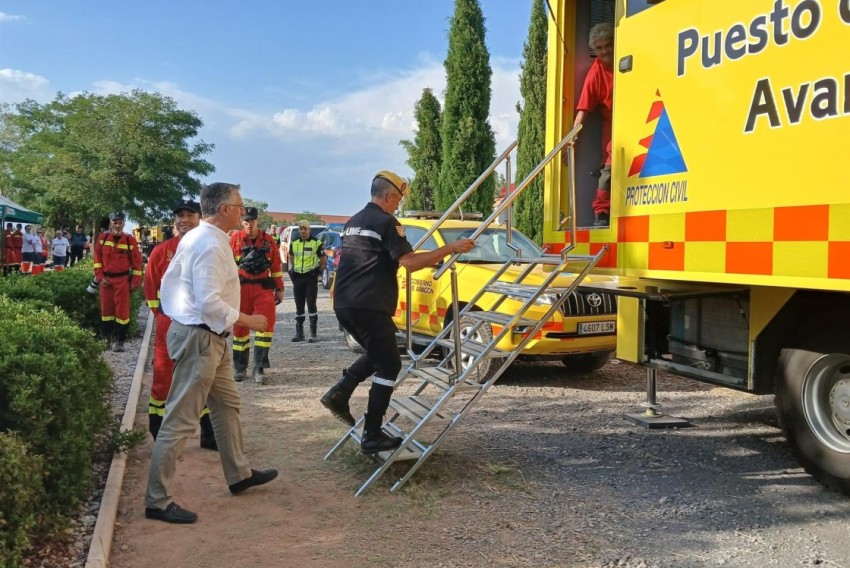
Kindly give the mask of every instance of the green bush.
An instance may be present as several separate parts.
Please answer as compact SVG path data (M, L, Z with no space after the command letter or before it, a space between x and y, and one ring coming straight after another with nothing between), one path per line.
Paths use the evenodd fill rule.
M105 396L111 385L111 372L102 359L103 343L95 341L91 332L80 328L60 309L45 310L32 307L29 303L0 296L0 432L9 430L17 432L33 453L44 457L43 475L44 503L35 509L45 516L37 528L38 532L49 530L66 515L74 511L87 489L96 447L96 437L104 431L110 416L110 409Z
M0 566L8 567L17 566L21 559L21 554L28 546L28 533L36 524L37 518L36 512L44 499L41 475L43 460L40 456L31 454L27 446L16 433L0 433L0 505Z
M84 292L94 275L90 262L76 264L74 268L59 272L48 271L36 276L15 274L0 279L0 293L16 300L31 300L42 302L41 308L54 305L63 309L79 326L98 332L101 320L99 296ZM131 297L130 319L128 337L134 337L139 332L138 313L143 298L140 287Z

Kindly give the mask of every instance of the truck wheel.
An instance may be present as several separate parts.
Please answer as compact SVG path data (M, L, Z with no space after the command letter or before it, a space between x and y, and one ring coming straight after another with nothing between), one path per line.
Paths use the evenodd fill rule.
M461 338L464 339L468 337L472 334L472 340L485 345L489 343L493 337L492 326L487 322L482 323L473 333L473 329L478 320L469 316L463 315L460 321L460 330ZM480 384L486 383L493 375L499 367L499 360L491 358L486 358L479 363L475 373L470 374L469 378L476 381ZM462 354L462 364L464 371L476 358L472 355ZM448 338L453 341L454 333L454 326L452 320L446 320L444 325L450 328ZM449 368L454 369L454 355L447 362ZM445 348L445 353L449 352L449 348Z
M781 353L775 400L779 423L792 450L806 471L818 481L830 489L850 495L850 353L850 342L841 340L841 347L834 345L841 334L837 333L810 343L821 346L814 350L784 348ZM832 348L824 350L823 346L831 344Z
M343 330L344 339L347 345L353 352L358 353L364 353L365 351L363 347L358 343L356 339L352 336L345 330Z
M574 372L581 373L589 373L600 369L609 361L611 354L610 350L609 351L596 352L564 356L561 361L563 365Z
M331 285L331 276L329 272L327 267L322 271L321 282L324 289L330 289Z

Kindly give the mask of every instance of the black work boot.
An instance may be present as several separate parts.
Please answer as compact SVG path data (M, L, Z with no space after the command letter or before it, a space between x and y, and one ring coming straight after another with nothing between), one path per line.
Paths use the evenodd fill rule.
M354 427L355 421L350 411L349 400L357 383L355 379L349 375L344 370L342 379L321 397L320 402L324 406L337 418L349 426Z
M125 350L124 345L126 337L128 325L126 324L121 324L117 322L112 322L114 323L113 332L116 339L115 343L113 345L113 351L118 352L124 352Z
M245 345L239 350L235 349L233 350L234 380L237 382L241 382L245 380L246 376L246 371L249 360L249 346Z
M400 437L388 436L381 428L383 419L383 415L375 415L366 413L364 423L364 429L361 441L361 452L368 455L373 455L381 452L392 451L398 448L404 440Z
M252 374L252 378L256 384L260 385L264 385L265 383L264 375L264 371L262 367L257 365L253 369Z
M209 413L202 415L200 419L200 447L209 450L218 451L218 448Z
M304 322L303 317L300 319L296 319L296 332L295 336L290 340L293 342L301 342L305 340L304 331Z
M163 417L157 414L149 413L149 430L152 436L155 441L162 424Z
M317 324L318 316L309 316L309 334L308 343L313 343L317 341Z

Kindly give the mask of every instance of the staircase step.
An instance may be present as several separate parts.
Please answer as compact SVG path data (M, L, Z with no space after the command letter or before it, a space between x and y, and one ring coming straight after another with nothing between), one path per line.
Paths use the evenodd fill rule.
M487 286L487 291L517 298L528 299L538 292L539 286L498 281ZM566 292L568 288L560 287L551 287L546 289L546 293L553 294L562 294Z
M458 376L453 371L439 367L424 367L426 368L412 369L411 373L420 378L444 390L449 390L452 386L450 381ZM466 379L460 384L455 386L456 390L480 390L480 385L473 381Z
M504 327L510 323L514 316L497 312L479 311L469 311L464 313L464 315L499 325ZM533 326L539 323L535 320L522 317L512 325L519 326Z
M512 258L511 261L515 264L530 264L534 263L544 265L556 266L562 263L563 261L560 255L545 255L547 256L533 257L522 257ZM595 257L584 255L568 255L567 259L569 263L583 263L590 262Z
M415 423L421 422L433 407L425 400L417 396L399 396L391 398L389 408ZM441 425L450 422L452 417L448 417L438 412L434 414L428 423L435 425Z
M397 461L418 460L424 453L426 448L413 439L394 460ZM382 428L388 435L405 437L406 433L397 426L391 423L387 423ZM362 431L363 427L362 424L351 433L351 437L359 446L362 440ZM390 458L393 452L382 452L369 457L373 457L382 463Z
M470 339L467 339L461 342L461 351L466 354L480 356L485 349L486 345ZM495 348L488 352L487 357L492 358L504 358L510 355L510 352L509 352ZM452 349L455 347L454 341L450 339L441 339L436 342L437 344L445 348Z

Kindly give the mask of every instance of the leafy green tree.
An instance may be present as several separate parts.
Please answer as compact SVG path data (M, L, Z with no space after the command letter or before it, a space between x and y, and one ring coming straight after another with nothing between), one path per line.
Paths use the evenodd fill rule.
M415 107L415 116L417 124L417 132L413 141L403 139L399 144L404 147L409 156L407 163L414 171L414 177L410 185L410 190L405 200L405 209L412 210L435 210L435 192L439 179L442 147L440 133L441 108L439 102L430 88L425 88L422 95Z
M485 44L485 30L484 19L478 0L455 0L455 11L450 21L448 54L444 64L447 83L441 128L442 160L439 184L435 204L438 209L445 209L495 160L495 140L488 118L490 109L492 72L489 61L489 52ZM467 201L464 209L488 213L492 211L493 180L491 175Z
M518 184L540 163L545 155L545 118L547 54L547 25L545 0L533 0L531 18L527 40L524 46L520 90L525 105L516 104L520 114L519 123L516 178ZM543 236L543 175L541 174L524 190L515 203L515 217L517 228L541 245Z
M15 112L4 115L20 138L12 151L2 153L2 169L9 172L15 187L25 204L46 213L51 224L72 226L75 221L98 219L111 210L123 210L134 220L146 224L169 216L170 207L181 197L199 194L201 187L199 178L214 172L214 166L202 158L214 147L196 138L203 122L194 112L179 109L172 98L137 90L127 94L101 96L87 93L70 98L60 93L52 102L42 105L30 100L15 105Z

